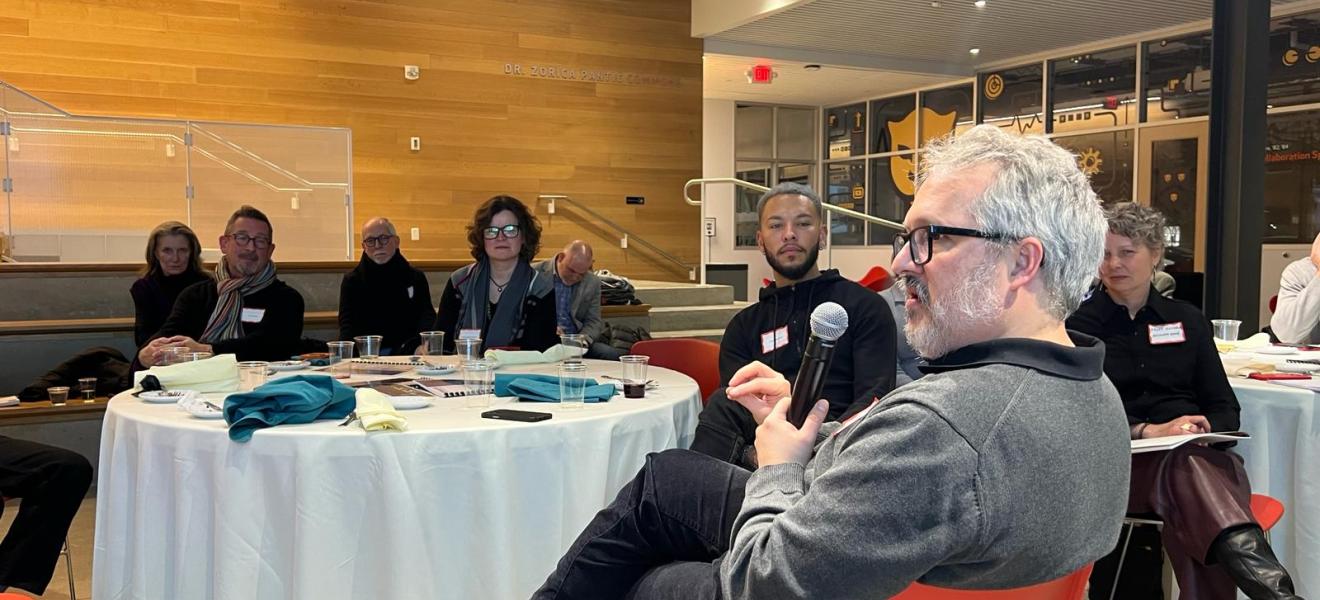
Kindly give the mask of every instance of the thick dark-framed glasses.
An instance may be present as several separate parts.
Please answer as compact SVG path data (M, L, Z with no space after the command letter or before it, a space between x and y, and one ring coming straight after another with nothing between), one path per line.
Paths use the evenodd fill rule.
M266 249L270 247L272 241L270 238L262 237L250 236L244 233L229 234L228 237L239 246L247 246L251 244L258 249Z
M505 238L515 238L520 235L521 229L519 225L515 224L510 224L502 227L493 226L487 227L482 230L485 239L496 239L502 232Z
M927 264L932 257L934 241L945 235L953 236L974 237L998 241L1010 241L1014 238L1005 234L986 232L973 229L936 225L929 225L914 229L905 233L895 234L893 244L895 257L907 245L912 262L918 266Z
M388 234L378 236L365 238L362 241L365 246L369 248L378 248L386 245L396 236Z

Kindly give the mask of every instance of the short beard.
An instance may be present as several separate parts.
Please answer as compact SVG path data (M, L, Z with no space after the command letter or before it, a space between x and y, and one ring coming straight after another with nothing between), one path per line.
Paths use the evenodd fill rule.
M906 275L900 277L900 284L913 290L919 303L926 308L926 322L917 325L910 316L903 330L910 346L922 357L928 359L938 358L964 345L959 338L967 329L995 321L1001 318L1004 312L1001 298L997 297L993 284L998 270L998 260L993 256L989 256L981 264L974 266L949 294L948 298L932 303L928 288L924 282Z
M804 248L805 254L805 258L799 266L789 267L782 265L768 250L762 249L767 262L774 272L786 279L796 281L802 279L817 263L819 252L819 244Z

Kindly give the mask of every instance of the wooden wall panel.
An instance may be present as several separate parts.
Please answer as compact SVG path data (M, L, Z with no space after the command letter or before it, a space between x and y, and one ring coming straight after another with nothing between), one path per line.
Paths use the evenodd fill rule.
M338 0L0 0L0 78L73 113L349 127L353 130L356 227L372 216L387 215L400 227L407 256L419 259L466 258L464 228L476 204L496 193L511 193L534 205L538 193L567 194L690 263L699 261L698 210L681 202L682 182L701 175L701 42L689 36L689 3L684 0ZM540 205L536 210L544 225L543 256L572 238L585 238L597 248L597 265L637 278L684 279L687 274L636 246L623 252L614 233L564 210L552 217ZM638 74L656 78L637 85L506 75L505 64L538 65ZM421 65L421 80L404 81L403 64ZM409 136L421 136L423 151L413 154L407 147ZM624 196L646 196L645 206L625 205ZM421 242L406 240L409 227L421 227Z

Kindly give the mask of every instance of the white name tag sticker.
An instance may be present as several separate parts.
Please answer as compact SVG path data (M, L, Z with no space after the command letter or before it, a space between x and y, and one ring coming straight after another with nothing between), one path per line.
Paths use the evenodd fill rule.
M1182 322L1162 324L1153 324L1148 326L1149 338L1150 344L1155 345L1174 344L1186 342L1185 330Z
M407 289L408 298L412 299L413 297L414 299L414 286L409 286Z
M763 354L767 354L777 349L785 346L788 342L788 332L787 325L771 331L764 332L761 336L762 350Z
M481 335L481 329L460 329L458 339L462 339L466 340L471 339L480 339Z
M241 312L241 322L248 323L259 323L263 320L266 310L257 308L243 308Z

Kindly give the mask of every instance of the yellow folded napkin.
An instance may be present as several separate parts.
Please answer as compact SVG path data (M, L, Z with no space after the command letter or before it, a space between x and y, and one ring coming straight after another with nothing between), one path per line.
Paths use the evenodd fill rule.
M1254 373L1271 373L1277 371L1276 365L1272 363L1257 360L1249 356L1243 357L1224 357L1221 359L1226 373L1231 376L1241 377L1245 378Z
M488 350L485 355L486 359L494 360L499 366L511 365L549 363L556 362L583 353L583 349L578 347L571 347L560 344L552 347L543 352L531 351Z
M394 408L388 397L381 392L368 388L356 389L356 414L364 430L369 431L391 430L402 431L407 428L407 421Z
M232 354L223 354L202 360L186 362L167 366L156 366L134 374L134 390L141 390L141 380L148 375L155 375L165 390L190 390L203 393L216 392L233 392L239 390L239 381L236 357Z
M1222 353L1236 351L1249 350L1270 345L1270 340L1268 334L1261 332L1244 339L1235 341L1228 341L1217 338L1214 338L1214 342L1218 351Z

